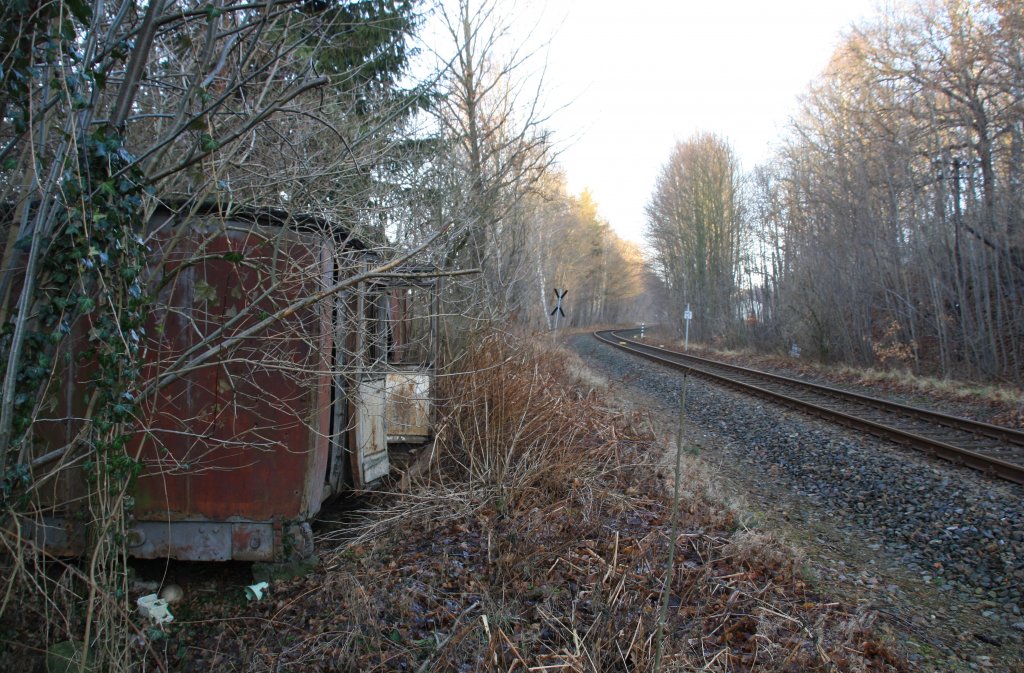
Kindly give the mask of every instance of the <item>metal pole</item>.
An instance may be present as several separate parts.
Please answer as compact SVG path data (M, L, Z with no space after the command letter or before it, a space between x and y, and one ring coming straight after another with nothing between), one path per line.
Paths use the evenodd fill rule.
M366 286L365 282L359 282L356 288L357 297L356 338L356 351L354 359L356 366L356 372L355 377L357 385L362 383L367 365L367 343L368 337L367 333L366 302ZM364 264L362 268L369 268Z
M562 302L567 293L567 289L561 291L557 288L553 288L556 298L556 303L555 308L549 313L555 317L553 331L558 331L559 317L565 317L564 311L562 308Z
M689 332L690 320L691 313L689 304L687 304L685 315L686 316L685 323L685 333L684 350L688 350L688 336Z

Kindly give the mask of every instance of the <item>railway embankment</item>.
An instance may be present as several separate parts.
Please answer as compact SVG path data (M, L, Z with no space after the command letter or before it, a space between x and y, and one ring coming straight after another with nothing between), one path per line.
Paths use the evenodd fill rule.
M924 661L945 657L945 665L972 669L1013 670L1022 661L1024 566L1024 488L979 474L709 383L691 376L687 383L687 422L690 441L701 448L700 460L723 494L741 499L753 526L779 533L805 551L817 572L820 585L873 609L907 633L913 656ZM645 409L670 426L681 386L681 374L599 343L590 334L571 337L570 345L626 404Z

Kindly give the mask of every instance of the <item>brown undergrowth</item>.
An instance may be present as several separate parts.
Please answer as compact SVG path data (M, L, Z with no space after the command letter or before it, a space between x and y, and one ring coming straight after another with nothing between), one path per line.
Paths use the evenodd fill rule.
M671 505L666 493L661 447L640 416L626 416L609 409L598 393L568 384L562 355L493 337L482 340L460 374L443 384L448 400L431 473L409 493L387 496L359 535L342 540L321 536L322 563L312 576L272 585L269 599L247 604L237 599L202 601L188 588L174 625L162 645L168 669L195 671L653 671L659 593L666 574ZM880 642L870 618L816 597L803 582L799 564L785 548L736 524L736 515L692 489L685 489L671 581L663 667L664 671L905 671L905 663Z

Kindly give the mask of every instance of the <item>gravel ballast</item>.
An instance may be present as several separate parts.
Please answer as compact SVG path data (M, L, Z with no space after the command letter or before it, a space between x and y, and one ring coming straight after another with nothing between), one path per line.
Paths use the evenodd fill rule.
M972 637L1002 650L1020 652L1024 626L1024 488L838 427L754 398L748 397L691 376L687 386L687 422L708 437L703 447L709 461L720 463L758 501L774 502L778 508L794 510L802 521L825 521L858 557L893 567L916 579L920 589L933 595L942 607L977 618L984 629L973 628ZM570 336L569 345L592 368L618 386L627 386L667 411L677 406L682 377L678 373L598 342L592 335Z

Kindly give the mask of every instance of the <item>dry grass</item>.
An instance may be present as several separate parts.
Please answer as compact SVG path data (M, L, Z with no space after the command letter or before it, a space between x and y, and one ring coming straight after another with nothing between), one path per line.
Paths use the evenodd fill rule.
M98 670L117 672L135 670L139 661L151 655L151 649L144 634L145 626L136 622L127 598L127 566L122 543L126 518L123 505L128 485L108 482L109 475L98 469L97 482L92 484L80 520L88 521L85 548L80 559L57 558L22 532L39 525L43 518L40 512L19 512L9 509L0 515L0 578L0 672L31 670L32 662L42 660L47 648L57 643L77 643L80 652L84 642L87 661ZM150 670L165 670L155 658L149 658Z
M831 372L845 378L853 378L865 384L892 383L921 393L955 397L966 400L977 400L1002 404L1024 405L1024 391L1017 387L993 385L982 385L968 382L915 375L911 372L899 369L887 370L870 368L864 369L845 366L837 366L821 369L827 374Z
M666 456L642 415L611 412L601 398L602 383L566 353L532 348L493 337L484 341L468 360L469 372L450 381L444 438L431 480L385 509L360 538L329 555L328 568L364 567L367 581L393 598L369 631L386 635L349 662L360 670L439 670L652 671L658 605L670 539ZM746 530L700 461L687 456L683 477L682 520L671 581L664 670L811 671L904 670L901 662L873 639L865 617L814 597L799 577L800 559L770 536Z
M617 438L604 413L596 412L596 401L592 393L585 396L561 383L565 375L564 358L552 351L536 351L510 342L502 335L495 334L479 341L467 360L465 374L448 379L444 395L449 402L442 453L458 468L452 474L470 484L497 488L504 500L527 497L546 499L564 492L563 474L572 474L584 478L599 474L617 465Z

